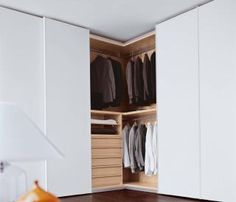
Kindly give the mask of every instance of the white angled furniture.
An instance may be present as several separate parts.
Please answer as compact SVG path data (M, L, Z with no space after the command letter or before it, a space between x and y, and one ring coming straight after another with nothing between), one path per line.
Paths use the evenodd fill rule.
M65 156L63 160L57 160L48 162L47 167L48 190L59 196L63 196L83 194L91 192L91 148L90 125L90 79L89 67L90 63L89 40L89 32L84 29L63 23L48 19L44 19L45 27L45 61L46 83L46 123L48 136L62 152Z

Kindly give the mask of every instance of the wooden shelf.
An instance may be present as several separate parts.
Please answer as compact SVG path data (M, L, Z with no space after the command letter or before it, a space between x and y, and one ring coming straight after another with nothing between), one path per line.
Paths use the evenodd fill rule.
M140 115L138 116L143 115L153 114L157 112L156 108L150 108L152 109L139 110L127 112L122 113L123 116L129 116Z
M99 123L91 123L91 125L95 125L108 126L119 126L122 125L118 123L114 124L112 124L104 123L106 124L102 123L103 124Z
M91 110L92 115L93 114L102 115L120 115L123 113L119 112L108 111L100 110Z
M118 134L91 134L92 136L92 138L105 139L119 139L122 137Z
M136 115L142 115L155 113L157 112L156 108L152 108L148 109L145 109L132 111L126 112L115 112L111 111L95 110L91 110L92 115L93 114L104 115L121 115L125 116Z

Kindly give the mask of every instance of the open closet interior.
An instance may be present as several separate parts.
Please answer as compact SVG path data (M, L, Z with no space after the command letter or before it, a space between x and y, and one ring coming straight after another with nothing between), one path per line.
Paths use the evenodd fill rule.
M155 35L152 33L122 45L109 40L92 35L90 38L90 49L91 65L90 69L91 79L91 123L92 145L92 179L93 191L100 191L119 188L124 188L155 192L157 191L157 157L152 155L154 149L156 149L157 134L156 129L156 102L155 43Z

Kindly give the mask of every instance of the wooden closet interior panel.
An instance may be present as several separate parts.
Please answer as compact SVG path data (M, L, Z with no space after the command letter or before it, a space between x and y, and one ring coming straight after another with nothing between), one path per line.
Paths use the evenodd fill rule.
M122 158L123 156L123 138L122 129L126 123L133 124L135 120L139 123L144 123L147 121L155 122L157 117L156 103L145 105L129 104L127 85L125 71L126 73L126 67L129 60L139 57L143 60L146 53L150 58L155 49L155 35L153 34L138 40L129 42L124 45L120 45L112 42L108 39L100 39L100 37L90 37L90 56L91 62L99 55L107 58L111 58L121 63L122 68L123 92L120 106L116 107L111 107L101 110L91 110L91 117L96 119L107 119L111 118L117 121L117 125L112 127L116 129L115 134L92 134L92 155L93 191L100 191L119 188L120 189L124 188L144 191L157 192L157 175L147 176L142 172L138 172L132 175L130 168L123 168ZM99 127L104 128L110 126L104 125L100 125ZM94 124L91 124L91 128L93 132Z

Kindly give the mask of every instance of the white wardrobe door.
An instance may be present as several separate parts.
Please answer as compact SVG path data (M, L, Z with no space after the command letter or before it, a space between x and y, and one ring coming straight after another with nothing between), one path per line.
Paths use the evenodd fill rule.
M47 130L47 135L64 155L64 159L49 161L47 167L48 173L48 190L60 196L65 196L89 193L91 192L91 152L90 119L90 63L89 40L89 31L84 29L45 18L45 58L46 76Z
M235 152L236 144L236 67L236 4L235 0L216 0L200 8L199 16L200 50L200 83L201 135L201 139L202 181L201 185L202 189L202 198L207 199L228 202L236 201L236 187L235 180L236 169L235 165L236 157Z
M156 34L157 38L156 42L157 52L157 94L158 116L158 147L159 151L158 158L159 165L158 184L159 193L164 194L174 195L197 198L200 196L200 169L199 132L199 100L198 63L198 10L195 9L156 26Z
M0 101L12 102L17 104L43 131L44 129L44 88L43 53L43 22L41 18L25 14L0 7ZM45 186L45 162L38 162L32 163L24 162L19 164L26 172L28 179L28 187L31 187L34 180L38 179L41 185Z

